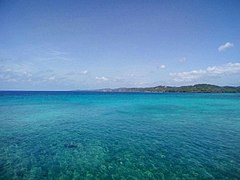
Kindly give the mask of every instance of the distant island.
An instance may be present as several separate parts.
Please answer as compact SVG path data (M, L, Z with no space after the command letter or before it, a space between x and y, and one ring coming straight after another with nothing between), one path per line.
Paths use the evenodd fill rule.
M182 93L240 93L240 86L236 87L232 86L220 86L208 84L195 84L197 85L182 86L178 87L168 86L158 86L154 87L136 88L125 88L107 89L100 89L94 91L101 92L140 92L159 93L171 92Z

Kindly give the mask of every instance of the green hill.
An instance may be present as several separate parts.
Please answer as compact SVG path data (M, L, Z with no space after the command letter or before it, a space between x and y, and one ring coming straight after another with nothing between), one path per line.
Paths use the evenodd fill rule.
M168 86L158 86L154 87L138 88L124 88L110 89L106 89L98 90L96 91L105 92L154 92L158 93L165 92L185 92L204 93L240 93L240 87L226 86L219 86L208 84L195 84L197 85L185 86L176 87Z

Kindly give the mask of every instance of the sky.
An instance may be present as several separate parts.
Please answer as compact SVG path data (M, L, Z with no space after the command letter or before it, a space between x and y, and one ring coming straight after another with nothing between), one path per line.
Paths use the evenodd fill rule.
M20 0L0 0L0 90L72 90L79 89L83 90L105 88L130 87L145 87L163 85L176 86L206 83L222 85L240 86L240 0L170 0L147 1L141 0L136 1L120 0L99 1L45 0L38 1Z

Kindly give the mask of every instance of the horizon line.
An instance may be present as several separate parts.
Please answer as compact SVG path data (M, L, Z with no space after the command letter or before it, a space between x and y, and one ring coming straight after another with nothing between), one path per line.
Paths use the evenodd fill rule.
M123 87L109 88L105 87L107 88L88 89L77 89L61 90L43 90L37 89L39 90L25 89L21 90L15 89L0 89L1 92L8 91L17 91L21 92L20 91L24 92L24 91L28 92L30 91L35 92L33 91L40 92L38 91L45 92L66 92L83 91L81 92L93 91L91 92L107 89L112 90L124 88L128 89L135 88L141 89L142 88L148 88L161 87L159 86L166 87L176 87L174 88L183 87L189 86L204 85L209 85L221 87L230 87L239 88L240 86L240 85L235 85L237 86L231 85L218 85L206 83L197 83L199 84L185 85L176 86L164 85L151 86L139 87Z

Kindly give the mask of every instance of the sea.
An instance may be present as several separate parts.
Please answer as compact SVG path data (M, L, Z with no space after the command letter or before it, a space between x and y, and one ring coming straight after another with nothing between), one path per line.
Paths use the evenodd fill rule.
M112 93L67 91L63 92L19 91L0 91L0 179L60 179L64 180L77 179L131 180L146 179L166 180L223 179L235 180L240 179L240 94L236 93L229 94L197 93Z

